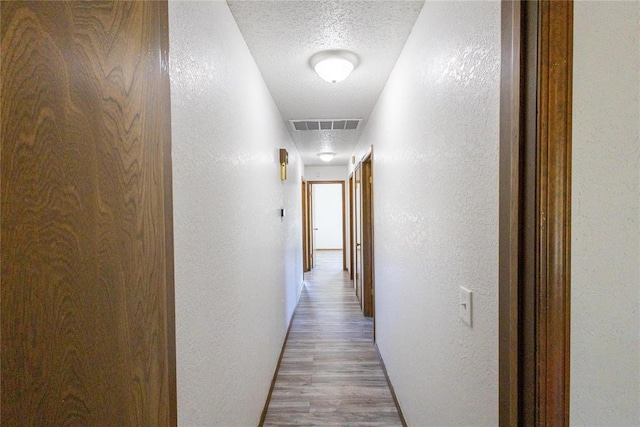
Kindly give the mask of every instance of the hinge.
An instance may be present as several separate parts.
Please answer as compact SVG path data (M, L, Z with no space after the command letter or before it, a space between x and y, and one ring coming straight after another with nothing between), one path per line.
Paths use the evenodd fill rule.
M369 183L372 184L372 176L369 176Z

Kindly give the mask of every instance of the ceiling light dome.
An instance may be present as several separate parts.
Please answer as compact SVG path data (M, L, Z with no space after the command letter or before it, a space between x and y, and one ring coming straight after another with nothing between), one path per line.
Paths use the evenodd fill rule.
M351 52L344 50L327 50L318 53L311 57L311 65L321 78L329 82L334 83L344 80L353 70L356 66L358 62L356 55Z
M322 152L317 154L320 158L323 161L328 162L332 160L336 155L336 153L334 152Z

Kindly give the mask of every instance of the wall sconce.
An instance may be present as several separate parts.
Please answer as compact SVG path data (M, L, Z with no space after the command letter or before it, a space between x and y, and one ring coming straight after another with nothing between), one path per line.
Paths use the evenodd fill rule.
M280 176L281 180L286 180L287 178L288 153L286 149L281 149L279 150L280 162Z

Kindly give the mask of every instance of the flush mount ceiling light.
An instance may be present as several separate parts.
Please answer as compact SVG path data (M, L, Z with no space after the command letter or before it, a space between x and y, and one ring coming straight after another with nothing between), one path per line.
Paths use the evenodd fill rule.
M320 159L323 161L328 162L332 160L336 155L336 153L334 152L324 152L316 154L320 157Z
M344 80L351 73L358 63L358 59L354 53L344 50L327 50L318 53L311 57L310 61L311 65L321 78L329 82L334 83Z

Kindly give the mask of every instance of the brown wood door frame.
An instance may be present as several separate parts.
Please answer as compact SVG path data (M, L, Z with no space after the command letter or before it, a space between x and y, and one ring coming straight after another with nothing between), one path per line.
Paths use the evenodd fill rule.
M572 63L573 1L502 1L502 69L501 73L499 253L499 417L501 426L524 425L569 425L570 251Z
M373 153L371 149L361 162L362 170L362 183L361 187L362 207L361 211L362 219L361 223L362 227L362 251L363 277L362 291L363 299L363 312L365 317L374 317L375 309L374 247L373 230L373 184L372 159Z
M346 217L345 194L345 181L337 180L319 180L315 181L309 181L307 182L309 189L310 200L313 200L311 197L314 185L331 184L341 184L341 210L342 220L341 224L342 230L342 252L343 270L346 271L347 269L346 256ZM309 211L312 212L313 210L313 202L311 201L309 207ZM311 220L309 226L310 230L313 224Z
M308 222L308 208L307 187L305 179L301 177L301 192L302 214L302 239L303 261L303 272L306 272L310 271L309 245L309 240L308 235L309 231Z
M307 200L307 218L306 229L308 246L307 249L307 255L309 264L308 266L310 271L314 268L315 262L313 248L314 243L312 226L313 222L312 199L312 190L311 185L307 182L306 188Z
M312 203L313 197L311 184L308 181L305 188L306 192L306 205L307 213L306 222L304 226L307 239L307 243L306 254L308 262L308 271L310 271L314 268L315 264L315 255L313 249L314 245L313 224L313 216Z
M352 172L348 178L348 187L349 201L348 205L349 213L349 264L350 280L354 282L354 215L354 196L353 191L354 177Z
M353 204L354 216L354 245L352 254L354 259L354 283L355 293L360 305L361 310L363 310L362 287L362 203L362 199L361 195L362 191L362 170L361 163L358 163L355 167L353 172L354 178L354 200Z

